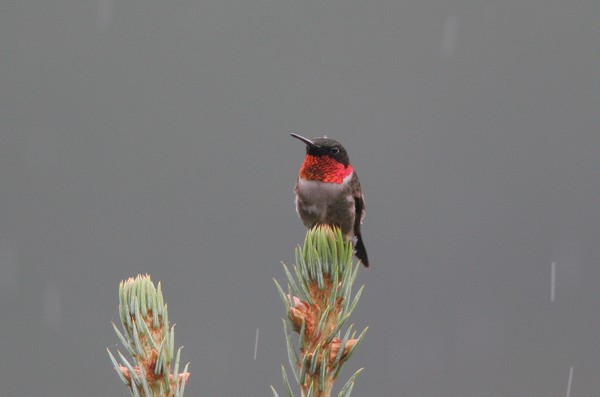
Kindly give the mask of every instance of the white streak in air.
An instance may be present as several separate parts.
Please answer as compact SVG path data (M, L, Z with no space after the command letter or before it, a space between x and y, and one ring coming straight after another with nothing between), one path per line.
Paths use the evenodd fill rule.
M97 17L97 26L100 31L107 31L110 26L112 22L113 10L113 0L98 0Z
M43 313L44 322L49 329L55 332L59 332L61 330L63 321L63 311L62 292L56 285L47 287L44 294Z
M254 360L258 359L257 358L258 341L259 333L259 328L257 328L256 333L255 339L254 352Z
M11 239L0 237L0 295L4 298L12 298L16 297L18 289L18 268L19 266L18 261L19 257L18 252L18 248Z
M449 15L446 19L445 25L443 33L441 51L443 55L448 56L452 56L454 53L456 45L459 22L458 17L453 15Z
M552 262L551 267L551 286L550 301L553 302L554 302L555 298L555 291L556 271L556 263L554 262Z
M55 130L55 121L42 116L39 120L35 120L32 128L35 132L27 143L24 155L26 164L39 172L45 172L55 164L59 157L59 148L60 150L58 135Z
M570 397L571 389L572 382L573 376L574 367L570 367L568 382L566 394L566 397Z

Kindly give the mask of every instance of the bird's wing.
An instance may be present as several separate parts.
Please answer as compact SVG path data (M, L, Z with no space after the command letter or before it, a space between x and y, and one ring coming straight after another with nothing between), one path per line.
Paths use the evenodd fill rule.
M356 241L354 246L356 255L361 261L365 267L369 267L369 261L360 230L360 226L364 218L365 214L364 198L362 194L358 193L355 197L355 214L354 233L356 237Z
M355 202L355 213L354 234L359 236L360 232L360 226L363 222L365 215L365 206L364 195L362 194L362 190L355 171L354 176L353 176L356 180L355 188L353 194Z
M355 211L354 234L359 236L360 232L360 226L364 219L365 215L365 211L364 196L361 194L354 196L355 204Z

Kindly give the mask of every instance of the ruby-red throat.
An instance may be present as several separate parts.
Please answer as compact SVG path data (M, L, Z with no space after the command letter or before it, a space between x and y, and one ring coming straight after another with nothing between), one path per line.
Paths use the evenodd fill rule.
M289 135L306 143L306 155L302 164L295 187L297 213L306 227L311 228L318 224L334 225L339 227L346 238L353 240L356 257L368 268L369 263L360 228L365 215L364 200L358 176L350 164L348 155L345 149L338 141L325 137L310 139L293 133Z

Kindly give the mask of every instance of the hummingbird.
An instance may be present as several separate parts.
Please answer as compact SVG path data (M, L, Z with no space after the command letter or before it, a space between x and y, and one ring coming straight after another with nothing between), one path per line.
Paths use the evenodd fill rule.
M296 211L305 226L309 228L319 224L335 225L340 228L345 238L353 240L356 257L362 262L365 267L369 267L369 262L363 241L360 228L365 215L364 199L358 177L350 163L346 149L338 141L325 137L311 139L292 133L290 135L306 144L306 154L298 175L294 190L295 194Z

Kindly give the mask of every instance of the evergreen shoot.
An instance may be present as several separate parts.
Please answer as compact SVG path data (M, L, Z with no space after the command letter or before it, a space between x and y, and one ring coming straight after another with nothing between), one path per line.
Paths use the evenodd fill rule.
M323 225L312 228L307 233L303 247L297 247L295 254L296 263L291 270L284 264L283 266L287 279L283 286L275 279L275 284L285 307L287 318L283 320L288 357L294 379L300 388L301 397L331 397L334 383L339 376L344 365L364 338L367 328L358 334L353 329L353 324L345 327L362 293L363 287L353 296L352 291L360 263L353 264L353 246L351 241L346 241L339 228ZM356 377L362 371L362 367L352 375L338 393L338 397L350 397ZM286 397L294 397L291 384L284 366L282 366L282 375ZM294 343L292 332L298 335L298 342ZM273 397L278 397L277 391L272 387Z

